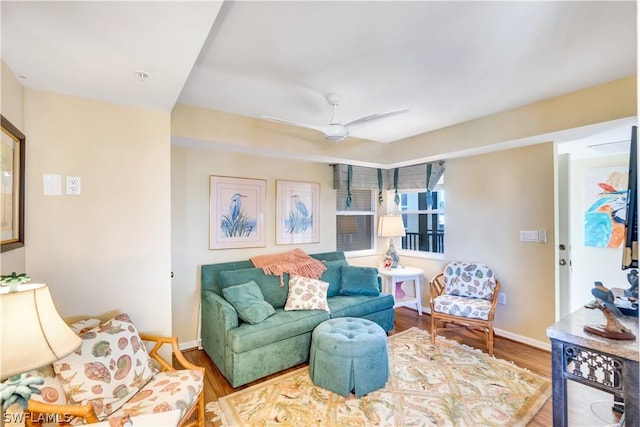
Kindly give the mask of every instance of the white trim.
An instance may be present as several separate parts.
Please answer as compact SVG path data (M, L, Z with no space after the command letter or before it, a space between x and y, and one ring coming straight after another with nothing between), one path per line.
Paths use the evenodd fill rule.
M190 350L195 349L201 349L200 345L198 340L193 340L191 341L186 342L182 343L179 343L179 349L182 351Z
M536 348L546 351L551 352L551 344L547 342L540 341L527 337L500 329L494 327L494 335L509 339ZM430 307L423 307L422 314L430 314ZM416 309L411 307L406 307L408 308L417 311Z
M517 334L499 329L494 328L494 334L518 342L546 351L551 352L551 344L546 342L539 341L534 339Z

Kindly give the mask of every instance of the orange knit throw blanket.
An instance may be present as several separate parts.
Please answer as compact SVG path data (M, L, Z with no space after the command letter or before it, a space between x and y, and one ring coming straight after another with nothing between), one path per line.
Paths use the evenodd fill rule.
M277 254L272 254L257 256L249 259L255 267L261 267L265 274L275 275L280 277L281 287L284 286L284 273L294 274L315 279L319 279L326 269L324 263L311 257L299 248L294 250Z

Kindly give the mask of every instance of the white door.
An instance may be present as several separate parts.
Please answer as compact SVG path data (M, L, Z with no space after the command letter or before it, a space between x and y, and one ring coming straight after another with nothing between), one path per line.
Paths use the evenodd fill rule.
M570 202L570 161L569 163L570 153L558 154L556 144L556 208L557 234L556 263L556 320L563 318L569 314L571 305L570 297L571 275Z

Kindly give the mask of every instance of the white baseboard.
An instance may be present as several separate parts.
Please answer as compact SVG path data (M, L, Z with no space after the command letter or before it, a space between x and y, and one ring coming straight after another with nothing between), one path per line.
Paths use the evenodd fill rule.
M547 342L540 341L527 337L521 335L506 331L500 329L494 328L494 334L502 337L506 338L540 349L551 352L551 344Z
M179 347L181 351L190 350L194 349L199 348L199 345L198 340L193 340L191 341L186 342L182 343L179 343Z
M551 344L548 342L544 342L540 341L527 337L507 331L496 328L494 328L494 334L521 343L540 349L551 352ZM423 314L430 314L430 308L426 307L422 307ZM410 307L406 307L415 310L416 312L417 310Z

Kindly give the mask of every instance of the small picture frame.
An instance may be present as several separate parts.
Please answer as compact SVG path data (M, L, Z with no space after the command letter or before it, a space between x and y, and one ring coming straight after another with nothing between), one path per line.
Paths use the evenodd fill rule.
M209 249L220 249L262 247L266 247L265 213L266 205L266 180L260 179L239 178L220 176L210 176L210 230Z
M276 180L276 244L292 244L315 243L320 241L320 184L294 181Z

